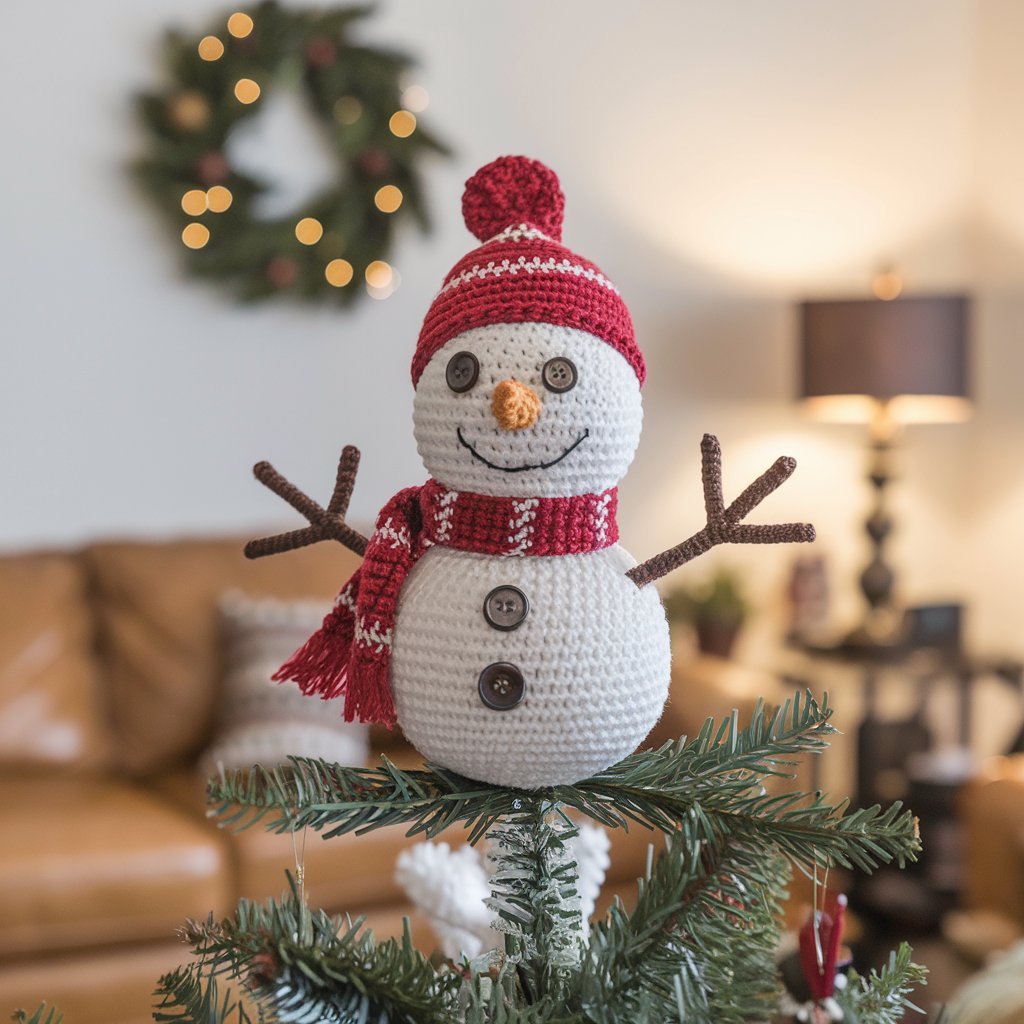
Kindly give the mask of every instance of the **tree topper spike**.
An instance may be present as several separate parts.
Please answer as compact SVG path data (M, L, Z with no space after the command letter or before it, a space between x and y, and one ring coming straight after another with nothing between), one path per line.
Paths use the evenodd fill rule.
M630 570L626 574L639 588L657 580L721 543L800 543L814 541L815 529L811 524L793 523L762 525L743 525L741 520L792 475L796 467L796 460L784 455L753 482L726 508L723 500L721 445L713 434L705 434L701 443L702 465L702 481L707 521L702 529L680 544L649 559Z

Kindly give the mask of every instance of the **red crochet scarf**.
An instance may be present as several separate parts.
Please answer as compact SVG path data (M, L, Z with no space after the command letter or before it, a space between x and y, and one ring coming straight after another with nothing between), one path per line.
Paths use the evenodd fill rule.
M274 675L275 681L294 680L306 695L318 694L325 700L345 695L344 720L377 723L393 727L397 720L388 676L398 595L412 566L430 546L438 545L481 554L512 556L568 555L595 551L617 542L617 489L566 498L511 498L452 491L430 479L424 486L405 489L393 497L380 512L362 564L344 586L318 632Z

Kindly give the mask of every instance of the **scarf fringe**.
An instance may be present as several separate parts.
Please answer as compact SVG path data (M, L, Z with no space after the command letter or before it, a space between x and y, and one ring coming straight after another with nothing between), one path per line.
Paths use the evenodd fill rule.
M344 715L346 721L352 721L354 716L360 721L379 724L391 729L398 723L390 685L388 660L374 658L367 660L362 660L357 671L350 675L347 681Z
M303 694L309 696L317 695L326 701L345 695L348 688L348 672L355 627L354 618L345 608L335 607L325 618L320 629L273 674L272 680L276 682L292 681L297 683ZM347 700L343 714L346 721L353 721L353 713Z

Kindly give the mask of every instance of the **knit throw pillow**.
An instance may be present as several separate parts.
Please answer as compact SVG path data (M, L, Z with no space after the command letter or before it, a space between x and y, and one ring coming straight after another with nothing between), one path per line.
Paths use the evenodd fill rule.
M205 775L223 769L246 768L258 763L267 766L286 762L289 755L318 758L351 765L364 764L368 755L368 726L342 721L344 698L311 701L293 684L272 682L271 675L319 626L329 606L317 601L287 601L270 598L253 598L231 591L219 603L222 630L224 674L218 732L211 746L203 755L201 767Z

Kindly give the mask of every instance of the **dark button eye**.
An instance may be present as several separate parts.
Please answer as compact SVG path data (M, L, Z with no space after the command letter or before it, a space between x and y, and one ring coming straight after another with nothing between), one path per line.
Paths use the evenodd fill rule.
M545 363L542 370L542 381L546 389L555 393L561 393L569 391L576 385L578 377L575 365L571 360L565 357L555 357Z
M456 393L462 393L472 388L479 376L479 363L476 357L471 352L463 351L452 356L447 365L446 372L446 381L449 388Z
M511 710L524 700L526 685L523 676L518 667L510 663L499 662L487 666L479 675L478 690L481 700L487 707L497 711Z

